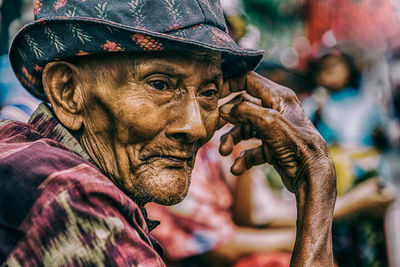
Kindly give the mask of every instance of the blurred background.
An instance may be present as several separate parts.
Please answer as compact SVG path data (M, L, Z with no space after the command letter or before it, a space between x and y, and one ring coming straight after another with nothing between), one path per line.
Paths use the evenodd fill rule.
M400 266L400 203L397 197L400 181L400 0L221 0L230 34L242 47L265 49L265 57L256 71L270 79L294 90L301 101L304 109L329 146L337 172L338 197L333 227L334 256L337 266ZM284 189L279 176L271 166L266 165L254 168L240 178L230 175L229 169L235 155L257 143L253 141L241 143L231 157L222 158L218 153L218 145L223 129L199 152L188 197L180 204L170 207L151 204L147 206L149 217L163 222L152 233L163 244L169 266L289 266L295 235L294 230L296 213L294 197ZM23 25L33 20L32 6L41 4L41 0L0 0L0 118L27 121L39 102L28 94L17 81L10 68L7 53L11 39Z

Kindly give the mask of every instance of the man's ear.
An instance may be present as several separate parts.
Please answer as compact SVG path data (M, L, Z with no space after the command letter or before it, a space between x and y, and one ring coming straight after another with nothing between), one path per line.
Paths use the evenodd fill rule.
M42 76L42 81L45 93L49 101L50 102L57 117L64 126L71 130L76 131L80 129L83 121L82 92L82 88L79 69L73 64L63 61L57 61L55 62L48 63L44 69Z

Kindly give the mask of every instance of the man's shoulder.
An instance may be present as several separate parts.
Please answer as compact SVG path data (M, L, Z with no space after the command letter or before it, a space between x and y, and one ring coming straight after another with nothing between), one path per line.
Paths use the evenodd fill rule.
M60 143L51 139L45 138L34 130L32 126L25 123L13 121L0 121L0 185L11 181L14 185L19 179L18 185L21 187L35 182L37 187L41 182L52 174L60 171L69 169L84 163L91 164Z
M15 152L12 148L27 148L31 145L38 141L49 146L61 148L68 150L62 145L58 142L54 140L45 138L41 134L36 131L32 125L23 122L7 120L0 120L0 152L11 151ZM9 153L6 154L9 155Z
M43 186L45 181L60 172L70 170L73 174L73 169L82 164L89 165L87 161L75 154L59 143L53 140L45 138L35 131L31 125L25 123L13 121L0 121L0 128L0 221L12 229L20 224L30 210L32 206L45 188Z
M32 126L26 123L18 121L8 120L0 120L0 142L2 142L6 141L10 138L12 138L18 136L23 135L30 132L34 132L34 130Z
M29 208L39 199L42 198L49 200L56 197L64 191L78 190L80 194L107 194L121 201L131 200L107 177L94 165L71 150L62 144L52 139L46 138L35 131L31 125L20 122L10 121L0 122L0 207L20 212ZM23 206L11 208L16 205L21 205Z

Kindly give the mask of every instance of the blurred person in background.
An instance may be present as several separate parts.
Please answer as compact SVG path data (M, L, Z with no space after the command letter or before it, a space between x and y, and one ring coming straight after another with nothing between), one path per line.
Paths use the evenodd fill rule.
M330 148L337 172L338 196L345 196L356 186L364 186L366 196L376 200L376 203L361 203L368 212L334 223L334 245L335 257L338 262L339 266L386 266L387 262L384 234L383 218L385 210L394 199L395 191L391 183L390 169L382 156L382 151L388 148L388 139L385 131L387 120L386 115L380 104L373 98L364 96L359 90L361 78L359 70L357 69L351 56L335 49L310 63L310 69L317 87L311 96L303 101L303 108L328 144ZM372 204L369 208L368 204Z
M382 133L384 128L385 118L384 112L377 102L370 98L365 98L359 90L361 78L360 74L354 63L353 59L348 55L343 53L338 50L331 50L333 51L310 63L310 70L317 86L312 96L306 99L303 103L303 107L310 117L328 144L340 144L346 146L358 147L363 146L380 146L383 150L385 147L382 142L376 139L377 133Z

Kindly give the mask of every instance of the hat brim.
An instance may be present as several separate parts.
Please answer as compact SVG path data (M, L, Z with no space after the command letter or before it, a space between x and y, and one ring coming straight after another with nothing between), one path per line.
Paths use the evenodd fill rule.
M33 95L42 100L47 101L41 82L42 71L46 64L52 61L69 59L74 57L94 54L116 52L170 51L199 50L221 51L223 60L222 68L225 79L254 69L262 59L263 51L259 50L246 49L240 48L227 33L212 25L201 24L183 28L175 28L171 27L170 31L163 33L154 32L144 29L131 27L100 19L92 19L76 17L59 17L39 20L27 25L18 32L11 45L9 54L11 66L22 85Z

